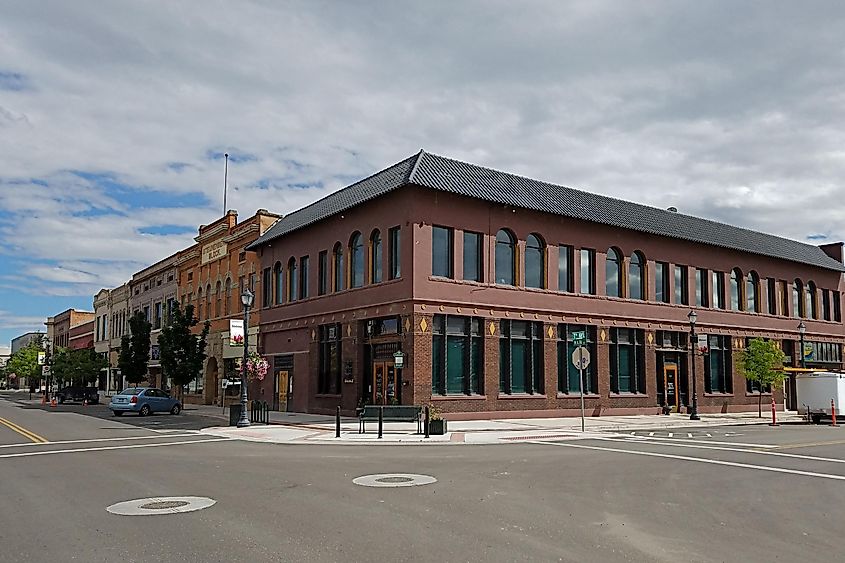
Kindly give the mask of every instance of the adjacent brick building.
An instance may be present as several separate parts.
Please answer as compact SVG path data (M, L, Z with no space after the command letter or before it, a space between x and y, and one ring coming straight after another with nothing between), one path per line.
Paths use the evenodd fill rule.
M259 268L258 257L244 248L254 241L279 219L279 215L260 209L252 216L238 223L237 211L229 210L225 216L208 225L200 226L195 245L179 253L175 262L178 268L178 297L182 306L193 305L195 315L200 321L194 331L200 332L205 321L211 323L206 351L208 355L202 376L193 382L187 391L186 400L210 404L221 401L222 394L221 380L239 378L243 346L229 346L229 320L244 318L240 294L247 286L256 292L261 292L261 282L256 278ZM252 315L249 330L251 348L255 350L261 310L255 308ZM260 397L261 389L256 386L255 393Z
M506 415L551 416L579 412L579 375L572 365L573 333L586 331L591 361L584 380L588 413L655 413L663 403L682 410L691 400L691 362L693 358L701 412L755 410L760 391L746 384L736 370L737 355L754 336L775 340L797 366L798 322L805 324L809 366L842 368L842 244L815 246L715 222L532 180L422 152L281 219L246 249L258 252L256 289L260 323L259 351L272 360L273 375L260 388L277 409L329 413L338 405L349 414L359 403L435 404L454 418ZM688 348L691 310L697 312L696 330L705 346L694 357ZM396 368L395 353L404 353L405 369Z

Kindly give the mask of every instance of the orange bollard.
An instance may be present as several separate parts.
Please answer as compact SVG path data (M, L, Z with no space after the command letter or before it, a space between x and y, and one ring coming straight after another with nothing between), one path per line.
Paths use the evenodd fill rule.
M838 426L836 422L836 417L835 404L833 399L831 399L831 411L832 421L831 426Z
M57 407L57 402L55 398L53 398L52 400L51 398L50 406L54 408Z
M771 426L777 426L776 417L776 408L775 401L774 397L772 397L771 406L772 419Z

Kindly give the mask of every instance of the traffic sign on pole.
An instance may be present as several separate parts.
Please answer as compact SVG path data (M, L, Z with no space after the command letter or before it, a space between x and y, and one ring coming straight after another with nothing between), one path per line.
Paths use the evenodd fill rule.
M572 333L573 343L577 346L581 346L586 344L586 331L573 331Z
M582 346L578 346L573 352L571 358L574 366L579 369L585 369L589 366L591 359L588 349Z

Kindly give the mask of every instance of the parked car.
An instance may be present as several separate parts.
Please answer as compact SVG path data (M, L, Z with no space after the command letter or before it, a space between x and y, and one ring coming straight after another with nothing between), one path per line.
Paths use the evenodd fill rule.
M144 387L133 387L122 390L119 394L112 397L109 407L114 416L121 416L126 412L135 412L142 416L146 416L156 412L168 412L177 416L182 411L182 405L178 399L171 397L161 389Z
M99 393L96 387L67 386L56 392L56 397L59 403L64 403L68 401L72 401L79 402L86 401L90 404L99 404Z

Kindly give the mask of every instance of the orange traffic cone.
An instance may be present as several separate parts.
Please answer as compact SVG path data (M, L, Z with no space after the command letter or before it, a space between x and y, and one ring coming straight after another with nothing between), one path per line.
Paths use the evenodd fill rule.
M50 404L50 406L55 408L57 406L57 402L55 398L52 398Z

